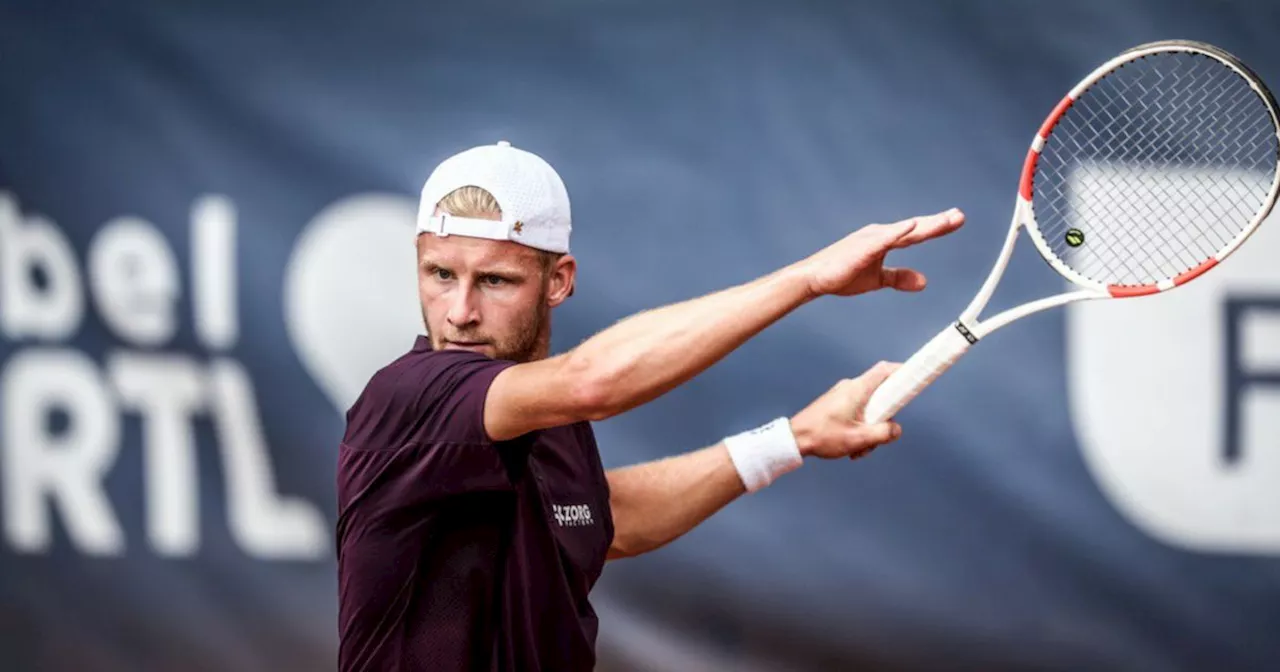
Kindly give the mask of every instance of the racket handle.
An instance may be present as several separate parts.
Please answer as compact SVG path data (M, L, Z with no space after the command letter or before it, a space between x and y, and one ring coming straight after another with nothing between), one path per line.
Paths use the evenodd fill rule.
M873 393L864 410L864 422L871 424L881 422L891 418L953 364L968 350L972 343L958 329L954 322L932 339L884 381Z

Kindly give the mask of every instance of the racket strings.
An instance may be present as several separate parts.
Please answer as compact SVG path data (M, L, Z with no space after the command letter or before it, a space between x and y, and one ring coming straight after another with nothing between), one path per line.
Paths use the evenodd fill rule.
M1089 127L1097 128L1100 121L1110 122L1115 138L1121 141L1112 145L1122 149L1144 145L1153 147L1156 153L1167 155L1170 162L1186 164L1189 158L1186 151L1179 151L1171 145L1175 137L1171 134L1166 134L1163 142L1153 139L1153 126L1160 121L1153 115L1128 119L1120 119L1109 113L1118 103L1112 92L1100 87L1098 92L1104 99L1104 106L1095 108L1108 118L1100 119L1098 114L1090 115ZM1232 93L1224 83L1231 80L1220 80L1216 90L1205 87L1204 106L1210 113L1220 110L1223 104L1223 98ZM1227 243L1219 234L1216 238L1202 227L1197 227L1196 231L1205 239L1211 239L1212 249L1200 249L1185 262L1196 258L1203 259ZM1163 252L1181 257L1179 253L1187 250L1179 250L1172 240L1165 238L1158 242L1147 237L1143 240L1126 239L1126 243L1155 244L1160 241ZM1137 79L1132 88L1139 92L1139 98L1153 95L1154 89ZM1235 99L1228 101L1229 106L1239 104L1244 96L1248 95L1248 87L1238 87L1234 93ZM1205 124L1199 124L1189 136L1193 142L1204 140ZM1107 146L1100 147L1095 141L1086 148L1096 155ZM1225 125L1221 128L1224 133L1230 133L1233 129ZM1156 215L1149 207L1147 214ZM1075 128L1076 134L1085 129ZM1207 63L1213 63L1207 59L1201 59ZM1122 123L1126 121L1138 123ZM1118 158L1124 158L1122 153ZM1234 144L1239 145L1238 139Z
M1108 74L1084 92L1063 116L1043 147L1034 178L1033 208L1043 240L1056 257L1085 278L1107 284L1149 284L1168 279L1197 266L1231 245L1263 208L1274 180L1278 151L1275 126L1267 108L1249 82L1221 62L1200 54L1173 51L1140 58ZM1084 241L1074 238L1066 234L1073 229L1083 233Z
M1100 89L1104 104L1100 109L1107 122L1111 122L1115 137L1123 143L1111 145L1127 151L1136 144L1144 143L1158 153L1167 154L1171 162L1187 163L1187 153L1172 148L1172 136L1167 133L1163 142L1153 141L1151 117L1137 118L1138 123L1122 123L1126 121L1109 112L1117 103L1116 98L1104 89ZM1164 235L1155 240L1149 235L1117 236L1120 246L1126 249L1143 245L1157 248L1167 257L1177 258L1184 266L1191 267L1197 256L1202 260L1227 242L1220 236L1215 238L1201 225L1194 228L1202 243L1207 238L1215 244L1214 250L1201 248L1190 254L1191 250L1179 245L1177 240ZM1102 269L1114 274L1120 271L1138 272L1129 262L1133 260L1132 254L1118 256ZM1220 85L1217 91L1206 90L1205 107L1221 106L1225 91ZM1139 80L1133 88L1142 96L1151 94L1152 89ZM1148 218L1159 215L1150 206L1140 207L1136 214ZM1193 140L1201 140L1204 136L1202 128L1188 135ZM1139 227L1121 232L1146 234L1151 229ZM1127 171L1131 174L1121 176L1123 186L1130 186L1133 171ZM1094 151L1095 155L1107 153L1096 151L1101 147L1095 140L1087 148ZM1096 205L1088 209L1095 218L1100 214ZM1099 115L1095 114L1089 122L1099 124ZM1099 263L1095 264L1085 270L1097 272ZM1165 191L1160 197L1176 196ZM1105 259L1097 256L1095 262Z

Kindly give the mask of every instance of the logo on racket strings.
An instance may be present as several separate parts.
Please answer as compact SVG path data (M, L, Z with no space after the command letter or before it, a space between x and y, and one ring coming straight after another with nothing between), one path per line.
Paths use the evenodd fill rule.
M1069 228L1065 234L1065 242L1072 247L1078 247L1083 244L1085 237L1084 232L1077 228Z

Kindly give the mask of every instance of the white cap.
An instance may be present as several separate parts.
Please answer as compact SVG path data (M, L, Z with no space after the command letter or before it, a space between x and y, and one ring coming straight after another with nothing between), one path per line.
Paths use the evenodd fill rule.
M418 234L426 232L441 236L456 235L513 241L531 247L552 252L568 252L571 227L570 205L567 191L559 175L547 162L535 154L512 147L509 142L503 141L496 144L475 147L445 159L431 174L423 187L417 219ZM501 211L501 221L433 214L439 202L451 192L466 185L484 189L496 199Z

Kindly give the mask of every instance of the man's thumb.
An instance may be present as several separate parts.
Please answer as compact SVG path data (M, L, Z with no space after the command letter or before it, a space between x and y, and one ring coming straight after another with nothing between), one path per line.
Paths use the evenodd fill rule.
M880 361L856 379L857 383L857 393L861 401L865 403L879 386L903 364L899 362Z

